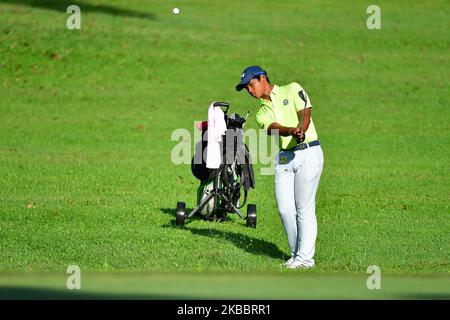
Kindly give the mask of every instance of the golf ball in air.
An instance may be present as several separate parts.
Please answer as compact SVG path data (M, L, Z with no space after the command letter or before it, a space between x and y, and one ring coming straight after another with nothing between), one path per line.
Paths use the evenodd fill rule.
M173 8L173 14L177 15L177 14L181 13L180 12L179 8Z

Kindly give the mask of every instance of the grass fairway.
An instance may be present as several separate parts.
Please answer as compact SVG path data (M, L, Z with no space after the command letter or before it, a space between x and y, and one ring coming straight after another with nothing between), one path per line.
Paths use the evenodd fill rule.
M450 277L439 275L430 276L392 275L381 278L381 290L368 290L366 284L366 276L356 274L330 274L302 273L282 274L269 273L260 274L240 273L226 274L206 273L202 274L190 273L88 273L81 276L81 289L71 291L66 289L66 276L62 274L9 274L0 277L0 299L155 299L159 300L166 299L188 300L193 299L271 300L332 299L449 299Z
M367 266L378 265L383 275L397 279L434 279L425 294L449 297L450 243L449 191L450 187L449 77L450 73L449 4L445 1L380 1L382 30L366 29L368 1L203 1L78 0L82 15L81 30L66 29L68 1L7 0L0 3L0 273L0 287L12 289L24 286L23 278L36 288L35 274L50 272L65 277L67 265L76 264L99 280L84 281L86 290L103 293L101 281L118 271L130 279L124 287L127 294L170 295L175 291L141 291L138 279L140 272L173 276L199 280L200 273L226 273L222 281L251 272L258 283L267 284L275 277L284 277L279 286L274 280L274 297L286 298L284 290L292 279L321 283L327 274L358 275L364 288ZM228 101L236 113L251 111L247 128L256 128L255 113L259 103L234 89L243 68L256 63L265 67L272 82L281 85L297 80L307 90L314 107L313 117L324 151L325 164L317 196L318 237L315 270L291 273L279 266L288 256L287 242L280 222L273 192L273 176L260 175L261 163L255 164L256 188L248 201L258 205L258 228L249 230L236 215L222 224L193 219L183 229L173 226L176 202L183 199L189 208L195 207L197 182L188 164L176 165L171 162L172 132L181 127L193 132L194 120L205 120L210 101ZM243 297L260 297L261 288L249 292L237 291ZM61 283L48 276L49 289L59 290ZM318 293L299 293L296 298L322 296ZM366 289L365 295L346 296L376 298L376 294ZM234 288L230 285L222 297L232 297ZM180 7L180 15L172 15L172 7ZM203 290L198 297L209 297Z

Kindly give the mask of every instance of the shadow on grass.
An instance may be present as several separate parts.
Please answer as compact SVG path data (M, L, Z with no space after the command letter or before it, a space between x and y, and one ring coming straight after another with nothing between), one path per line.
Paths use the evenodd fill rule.
M214 229L194 228L184 228L192 233L192 234L207 237L215 238L219 238L223 239L232 243L237 247L247 252L257 255L264 255L276 259L281 259L285 260L287 257L276 245L270 242L251 237L244 234Z
M175 219L176 219L177 210L176 209L168 208L163 208L159 209L164 213L172 216L174 219L170 221L170 225L167 226L182 228L185 226L177 226L176 223ZM184 225L188 225L190 223L194 220L204 220L204 218L199 215L194 215L194 216L188 219L185 219ZM194 208L187 208L185 210L187 216L193 209Z
M129 300L182 300L197 299L200 297L176 296L169 296L149 294L122 294L124 295L103 293L83 292L83 290L76 291L52 289L27 287L0 286L0 300L79 300L116 300L120 299Z
M186 218L184 223L185 225L189 224L193 220L198 220L209 221L213 223L215 222L220 222L218 221L216 220L214 221L210 219L209 220L205 218L205 217L198 213L193 216L194 217L188 218L187 217L194 208L185 208ZM177 214L177 210L174 208L162 208L159 210L164 213L173 216L174 220L169 223L173 226L176 227L175 220ZM226 223L230 221L232 221L228 215L224 220L220 221L221 224L222 223Z
M89 4L78 0L74 2L69 0L64 1L58 0L3 0L2 3L20 4L18 5L33 7L43 9L53 10L63 14L67 14L66 11L68 6L74 4L80 6L81 14L86 13L92 13L96 12L101 13L118 16L129 17L133 17L147 19L156 19L154 14L119 8L106 5L98 4L99 5Z
M413 300L450 300L450 294L440 293L412 293L410 294L401 295L400 294L399 299Z
M273 243L248 236L244 234L229 231L225 231L214 229L199 228L185 227L194 219L203 219L199 216L195 216L190 219L186 219L184 226L176 226L175 220L171 220L169 224L163 225L163 227L170 228L178 228L182 230L190 231L192 234L207 237L223 239L232 243L237 247L247 252L257 255L264 255L276 259L287 259L289 256L284 253ZM161 212L172 215L175 219L176 216L176 209L166 208L161 208ZM190 212L190 210L186 208L186 212Z
M61 289L39 288L35 287L7 286L0 286L0 300L161 300L190 300L207 299L212 297L201 296L173 295L143 294L124 294L84 292L83 290L73 291ZM403 300L449 300L449 294L441 293L417 293L405 294L397 293L399 294L390 295L385 297L386 300L398 299ZM339 299L338 295L332 299Z

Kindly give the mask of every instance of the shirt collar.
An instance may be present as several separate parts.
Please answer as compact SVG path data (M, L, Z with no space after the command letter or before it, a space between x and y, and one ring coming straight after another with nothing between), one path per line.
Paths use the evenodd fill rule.
M270 96L275 95L275 96L277 95L279 91L279 88L275 83L270 94Z
M275 95L276 97L279 91L279 86L278 86L275 84L274 83L272 90L270 94L271 99L273 102ZM260 99L264 102L265 101L270 101L263 98Z

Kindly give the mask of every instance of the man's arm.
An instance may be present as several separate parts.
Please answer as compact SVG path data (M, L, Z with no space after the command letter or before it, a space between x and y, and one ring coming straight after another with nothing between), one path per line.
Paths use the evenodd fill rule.
M300 109L297 113L298 119L299 119L299 123L298 128L301 128L301 130L303 133L306 132L309 127L311 115L311 108L303 108L305 109ZM300 119L304 119L303 120L301 125L300 122L301 121ZM302 115L303 113L303 117Z
M310 123L311 113L311 108L306 108L298 111L297 114L299 120L299 124L296 128L292 127L286 127L274 122L269 125L267 132L270 136L272 134L271 130L278 130L278 134L282 136L292 136L299 142L303 141L304 133L308 128ZM301 125L300 123L300 119L303 119ZM273 133L276 134L276 132ZM302 116L303 113L303 118Z
M298 143L303 142L305 137L304 133L308 130L310 122L311 114L311 108L303 108L305 109L300 109L297 113L298 118L299 120L299 125L298 123L297 129L294 133L294 137L297 141ZM300 123L301 120L302 123Z
M267 130L267 133L268 135L277 134L277 132L275 131L272 132L272 130L277 130L278 130L278 134L278 135L283 136L291 136L297 131L295 130L299 128L290 127L286 127L279 124L279 123L274 122L270 124Z
M288 136L292 135L293 129L296 129L291 127L286 127L279 124L275 122L274 122L270 124L267 130L267 134L269 135L276 134L276 132L272 132L272 130L278 130L278 135L284 136Z

